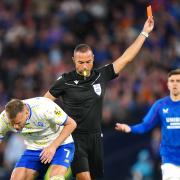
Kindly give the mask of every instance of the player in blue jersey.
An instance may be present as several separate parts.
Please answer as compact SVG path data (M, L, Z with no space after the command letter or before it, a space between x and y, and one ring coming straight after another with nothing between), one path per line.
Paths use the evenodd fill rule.
M50 164L50 180L64 180L64 176L73 158L74 152L74 142L72 138L71 133L76 127L75 121L66 114L57 104L50 100L46 98L42 97L38 97L34 98L23 100L14 99L7 103L4 111L0 115L0 139L2 139L8 131L12 131L18 133L24 137L27 148L17 163L15 168L11 176L11 180L31 180L36 179L38 175L42 175Z
M163 180L176 180L180 179L180 69L176 69L169 72L167 85L170 92L170 95L156 101L151 108L145 117L142 123L132 126L128 126L127 124L123 124L117 123L115 129L124 132L129 133L129 132L141 134L146 132L150 130L158 124L162 125L161 126L161 140L160 153L162 160L162 167L161 165Z

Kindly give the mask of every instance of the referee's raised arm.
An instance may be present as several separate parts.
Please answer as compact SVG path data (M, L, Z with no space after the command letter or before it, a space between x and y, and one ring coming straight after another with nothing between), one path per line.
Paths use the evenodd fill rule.
M143 29L139 35L136 39L126 50L120 57L113 62L113 64L114 70L116 74L120 74L119 73L126 65L127 64L132 61L137 54L140 50L142 46L145 41L145 40L149 35L149 33L153 30L154 24L154 22L153 17L151 17L147 19L144 25Z

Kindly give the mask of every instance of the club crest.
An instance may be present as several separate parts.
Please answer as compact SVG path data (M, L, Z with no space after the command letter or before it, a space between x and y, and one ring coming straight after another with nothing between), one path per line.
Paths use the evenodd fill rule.
M101 94L101 85L99 84L94 84L93 87L96 94L100 96Z

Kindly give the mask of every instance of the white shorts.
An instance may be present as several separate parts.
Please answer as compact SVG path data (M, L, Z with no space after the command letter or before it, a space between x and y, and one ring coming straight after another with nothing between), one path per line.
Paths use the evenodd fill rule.
M162 179L165 180L180 180L180 166L175 165L170 163L166 163L162 165L161 164L162 175Z

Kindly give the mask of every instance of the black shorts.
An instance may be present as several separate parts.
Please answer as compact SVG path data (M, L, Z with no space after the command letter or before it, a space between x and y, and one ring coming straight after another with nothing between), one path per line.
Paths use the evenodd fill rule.
M78 173L88 171L90 172L92 178L96 178L103 177L104 172L103 163L103 146L101 133L89 134L81 134L75 133L77 134L73 134L74 141L75 143L75 153L73 161L71 165L73 175L75 176Z

